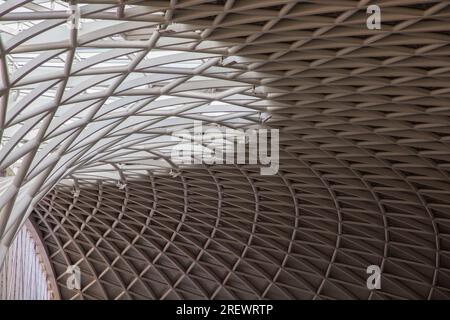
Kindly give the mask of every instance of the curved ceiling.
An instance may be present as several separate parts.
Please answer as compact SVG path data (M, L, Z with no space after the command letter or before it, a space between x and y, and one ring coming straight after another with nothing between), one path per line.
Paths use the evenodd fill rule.
M292 298L362 298L428 298L450 298L450 181L449 177L450 87L450 3L441 1L377 1L382 13L382 30L366 29L366 8L372 1L296 1L290 0L240 1L79 1L82 29L68 28L65 3L15 0L0 4L1 56L1 104L2 148L0 152L0 169L8 171L10 176L2 178L0 237L6 248L30 211L46 244L63 298ZM191 126L193 119L238 128L266 126L280 130L280 168L275 176L260 176L258 165L217 165L181 167L177 176L168 175L172 166L167 156L172 144L167 138L172 131ZM78 293L66 289L64 272L69 264L81 265L84 285ZM382 268L382 290L369 291L366 287L366 266L374 264ZM125 183L123 188L116 185L117 179Z

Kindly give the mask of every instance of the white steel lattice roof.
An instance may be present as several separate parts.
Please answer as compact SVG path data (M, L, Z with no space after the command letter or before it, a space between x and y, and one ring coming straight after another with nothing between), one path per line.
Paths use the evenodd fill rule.
M68 27L68 2L31 0L0 1L0 118L1 132L0 169L4 171L0 187L0 251L1 255L30 213L44 241L63 298L291 298L450 298L450 181L449 176L450 138L450 1L377 1L270 0L72 1L79 8L81 29ZM194 119L235 129L266 127L280 129L280 168L275 176L261 176L258 165L208 165L176 167L168 157L175 142L169 138L173 131L191 127ZM83 289L77 293L65 288L65 269L73 263L83 268ZM366 266L378 264L383 272L383 288L379 292L366 289ZM366 29L367 5L377 3L382 11L382 30ZM180 174L169 175L174 167Z

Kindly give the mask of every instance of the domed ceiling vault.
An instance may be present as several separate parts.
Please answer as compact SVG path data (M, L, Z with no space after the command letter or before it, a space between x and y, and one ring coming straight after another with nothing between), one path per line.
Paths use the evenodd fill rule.
M60 1L10 1L0 3L1 61L1 129L0 169L7 173L0 186L0 238L5 249L29 214L46 244L62 299L250 299L437 299L450 297L450 223L449 144L450 50L449 41L450 3L446 1L280 1L79 1L81 29L67 27L67 5ZM171 132L192 126L194 120L236 128L270 127L280 129L280 166L276 175L262 177L258 165L206 165L175 167L169 160ZM381 290L366 289L366 267L377 264L382 270ZM367 7L371 4L380 5L382 17L381 30L366 29ZM75 264L82 269L82 290L67 289L67 267Z

